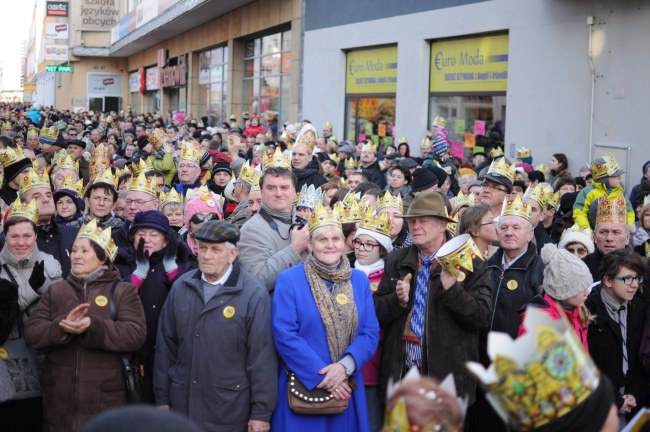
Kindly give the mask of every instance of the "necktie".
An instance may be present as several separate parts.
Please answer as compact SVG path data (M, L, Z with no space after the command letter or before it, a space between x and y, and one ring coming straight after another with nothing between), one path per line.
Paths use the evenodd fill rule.
M627 340L626 327L626 321L625 306L621 306L618 310L619 325L621 330L622 344L623 364L622 366L623 374L626 375L629 367L628 362L628 357L626 341Z

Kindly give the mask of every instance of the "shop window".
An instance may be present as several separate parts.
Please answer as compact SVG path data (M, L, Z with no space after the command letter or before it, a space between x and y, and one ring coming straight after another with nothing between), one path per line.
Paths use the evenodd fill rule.
M228 46L223 46L199 53L199 86L200 108L201 116L208 116L208 126L219 125L228 120L227 105L227 82Z

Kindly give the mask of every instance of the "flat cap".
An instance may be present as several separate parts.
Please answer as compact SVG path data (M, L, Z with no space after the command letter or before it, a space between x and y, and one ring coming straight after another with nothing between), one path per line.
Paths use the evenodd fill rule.
M218 220L211 220L203 223L194 229L193 234L194 238L198 240L213 243L220 243L227 242L235 244L239 241L240 237L239 229L234 225L224 221Z

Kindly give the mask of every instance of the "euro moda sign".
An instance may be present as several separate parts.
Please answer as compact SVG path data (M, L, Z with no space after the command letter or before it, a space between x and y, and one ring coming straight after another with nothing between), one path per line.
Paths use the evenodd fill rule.
M66 1L46 1L46 16L63 17L68 17L68 11L69 3Z
M346 94L392 94L396 92L397 78L397 46L377 48L354 50L347 53L346 58Z

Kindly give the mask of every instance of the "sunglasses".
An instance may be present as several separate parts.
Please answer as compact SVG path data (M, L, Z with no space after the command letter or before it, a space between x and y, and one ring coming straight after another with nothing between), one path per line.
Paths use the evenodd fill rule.
M589 251L586 248L582 247L567 247L566 250L573 254L585 254Z
M199 224L210 220L218 220L220 219L219 214L215 213L206 213L208 214L200 213L196 213L191 217L190 221L195 224Z

